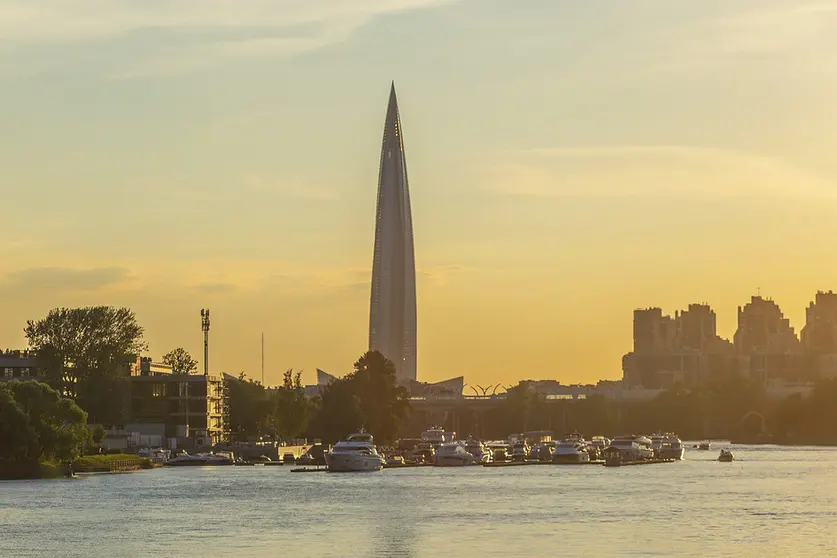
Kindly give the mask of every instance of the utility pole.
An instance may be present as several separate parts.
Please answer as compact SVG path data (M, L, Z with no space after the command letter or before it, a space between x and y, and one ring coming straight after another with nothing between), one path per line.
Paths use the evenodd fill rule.
M264 369L264 334L262 331L261 336L261 380L262 386L265 386Z
M208 337L210 326L210 313L209 309L201 309L201 320L202 330L204 334L204 375L208 377Z

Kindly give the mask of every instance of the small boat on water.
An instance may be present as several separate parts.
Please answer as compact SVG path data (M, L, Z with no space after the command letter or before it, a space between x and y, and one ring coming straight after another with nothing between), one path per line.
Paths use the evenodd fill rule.
M697 447L698 450L707 451L711 449L711 445L709 441L704 441L706 442L701 442Z
M654 451L656 458L670 460L682 460L684 456L685 450L680 439L676 434L669 433L657 434L651 436L651 446Z
M351 434L345 441L338 442L331 451L325 454L325 458L329 471L338 472L379 471L383 468L384 461L375 446L373 436L366 432L363 431Z
M402 455L393 455L387 457L385 461L386 466L401 466L405 465L405 461Z
M458 442L442 444L435 453L435 458L434 465L438 467L467 466L481 464L472 454L468 452L463 444Z
M718 458L718 461L723 462L731 462L735 460L734 454L730 450L726 449L722 449Z
M553 462L558 463L586 463L590 461L590 455L589 455L586 442L582 439L569 439L562 441L555 446L553 457Z
M484 443L471 437L469 437L464 444L464 448L468 453L472 455L476 463L480 464L484 464L492 461L493 454Z

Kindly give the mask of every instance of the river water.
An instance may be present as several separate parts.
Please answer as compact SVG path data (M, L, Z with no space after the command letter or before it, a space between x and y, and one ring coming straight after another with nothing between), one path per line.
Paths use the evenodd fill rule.
M175 558L205 556L406 556L410 557L471 556L837 556L837 448L732 447L739 461L719 464L716 447L709 451L688 450L683 462L634 467L550 466L500 468L416 468L367 473L291 473L288 467L167 468L123 474L86 475L78 479L0 482L0 556L170 556Z

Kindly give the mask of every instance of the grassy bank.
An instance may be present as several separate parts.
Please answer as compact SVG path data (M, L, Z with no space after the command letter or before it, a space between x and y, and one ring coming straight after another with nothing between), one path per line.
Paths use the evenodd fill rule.
M84 456L73 463L73 471L79 473L124 471L128 471L151 468L152 466L151 460L147 458L141 458L135 455L129 454L106 454L104 455L90 455Z

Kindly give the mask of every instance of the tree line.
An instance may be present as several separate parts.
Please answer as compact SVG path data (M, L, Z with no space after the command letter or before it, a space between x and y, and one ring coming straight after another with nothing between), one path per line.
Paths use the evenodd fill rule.
M229 421L233 440L243 440L259 436L285 441L300 437L319 438L331 444L362 428L370 432L382 443L390 443L395 440L409 411L409 399L406 389L397 385L394 364L377 351L364 353L354 364L353 372L322 387L318 395L308 398L301 383L301 372L285 371L282 386L269 390L258 382L240 375L238 379L228 382Z
M279 387L269 388L243 376L228 382L228 424L233 438L264 437L283 440L306 436L335 441L362 426L383 440L393 440L409 407L406 391L396 385L394 365L378 352L369 352L359 358L350 374L326 387L312 400L305 396L300 372L286 371ZM55 308L42 319L28 321L24 330L30 348L36 356L40 380L72 400L87 413L91 423L112 424L124 422L129 405L130 387L128 369L148 347L144 339L144 330L131 309L105 306L78 308ZM197 370L198 363L184 348L176 348L163 356L162 360L177 374L190 374Z
M33 466L45 461L71 462L80 456L84 445L90 441L90 433L86 426L87 414L71 399L64 397L44 383L31 380L25 381L14 380L0 383L0 470L4 463L14 462L29 466Z
M134 365L139 357L148 347L143 337L145 332L131 309L106 306L94 306L78 308L55 308L42 319L28 321L24 331L29 347L36 355L39 378L74 401L88 413L91 422L109 424L123 422L128 404L128 367ZM196 371L198 362L184 349L178 347L162 356L162 362L172 367L173 373L190 374Z

